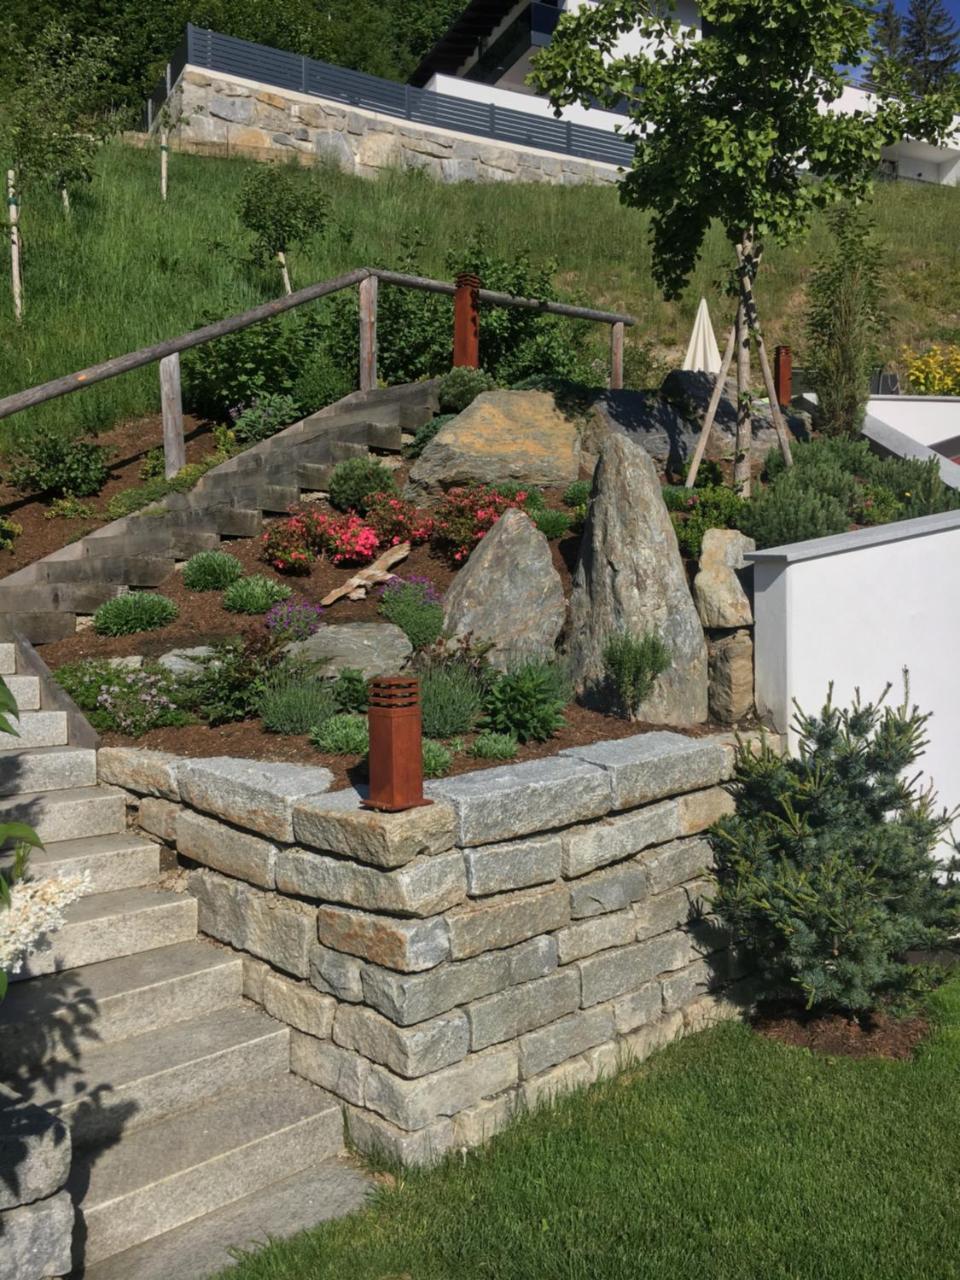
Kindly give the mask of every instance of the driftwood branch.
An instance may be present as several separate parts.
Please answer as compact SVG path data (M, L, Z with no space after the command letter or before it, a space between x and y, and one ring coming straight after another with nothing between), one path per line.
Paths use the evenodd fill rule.
M353 600L363 599L370 587L386 581L395 576L390 569L410 554L411 546L410 542L404 542L388 549L373 563L327 594L321 601L321 606L329 606L345 596Z

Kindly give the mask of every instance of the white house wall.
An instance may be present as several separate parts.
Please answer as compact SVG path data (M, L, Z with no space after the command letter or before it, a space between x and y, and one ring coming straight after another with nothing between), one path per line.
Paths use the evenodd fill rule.
M903 433L919 443L935 450L941 445L955 440L960 434L960 397L946 397L897 395L871 397L867 405L867 414Z

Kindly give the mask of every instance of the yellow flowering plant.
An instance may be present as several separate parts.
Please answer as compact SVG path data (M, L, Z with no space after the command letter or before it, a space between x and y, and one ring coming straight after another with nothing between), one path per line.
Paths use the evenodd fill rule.
M922 353L907 349L903 352L909 389L913 394L936 396L960 396L960 344L934 344L927 351Z

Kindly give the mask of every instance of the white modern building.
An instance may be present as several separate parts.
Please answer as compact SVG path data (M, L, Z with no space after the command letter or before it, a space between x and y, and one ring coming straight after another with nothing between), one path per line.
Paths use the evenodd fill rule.
M597 0L473 0L423 59L411 78L411 84L437 93L520 112L554 118L554 111L547 100L536 95L527 82L533 55L549 43L561 14L581 9ZM960 117L951 146L935 147L921 141L905 140L885 150L883 161L886 175L950 186L960 185ZM561 112L561 120L611 131L625 118L611 111L572 106ZM866 90L850 85L835 108L847 112L871 110L871 95ZM701 18L694 0L678 0L675 10L678 20L691 29L701 31ZM638 52L643 45L639 35L627 35L620 43L621 52Z

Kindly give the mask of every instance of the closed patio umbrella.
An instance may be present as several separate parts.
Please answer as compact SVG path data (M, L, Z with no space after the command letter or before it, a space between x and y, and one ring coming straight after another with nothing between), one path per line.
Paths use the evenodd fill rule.
M717 374L721 366L721 358L710 317L706 298L701 298L683 365L683 370Z

